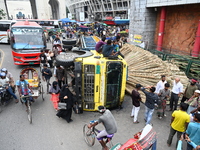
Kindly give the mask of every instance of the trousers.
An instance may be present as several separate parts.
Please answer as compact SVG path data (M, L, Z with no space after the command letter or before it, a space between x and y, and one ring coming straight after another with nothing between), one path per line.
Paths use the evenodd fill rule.
M149 124L150 124L154 110L155 109L151 109L146 106L145 107L145 115L146 125Z
M178 101L179 99L178 94L176 94L172 92L171 94L170 103L170 109L172 109L173 111L173 104L174 106L174 110L176 110L177 108Z
M173 138L173 137L177 132L177 137L176 148L178 144L178 140L179 140L182 134L183 133L176 130L174 130L171 126L169 136L168 137L167 144L171 145Z
M137 107L133 105L132 112L131 111L131 116L135 116L134 117L133 121L136 122L138 117L139 109L140 111L140 107L141 106Z

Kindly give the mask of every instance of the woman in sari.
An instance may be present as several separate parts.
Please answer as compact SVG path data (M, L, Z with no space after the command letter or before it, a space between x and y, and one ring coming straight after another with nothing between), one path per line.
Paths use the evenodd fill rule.
M57 80L56 82L55 80L52 84L52 85L49 92L51 95L51 101L53 102L53 106L56 111L58 110L58 104L60 92L60 88L59 88Z
M64 119L69 123L74 120L71 119L72 112L73 102L73 95L69 89L67 84L66 84L64 85L63 85L60 93L59 100L60 102L65 103L66 103L66 109L60 109L58 113L56 114L60 119L60 117Z

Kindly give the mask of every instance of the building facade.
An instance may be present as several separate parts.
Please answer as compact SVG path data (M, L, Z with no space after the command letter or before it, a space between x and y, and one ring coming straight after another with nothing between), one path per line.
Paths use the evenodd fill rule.
M107 17L117 18L124 19L128 19L128 14L130 6L130 0L66 0L66 3L70 13L71 13L73 17L71 18L78 20L80 20L80 13L83 12L84 12L84 20L87 21L100 21L106 18Z
M200 0L131 0L130 13L130 24L129 39L131 43L136 44L134 39L135 35L139 35L143 38L140 40L145 42L148 48L154 48L161 51L164 51L176 54L191 55L195 57L199 57L200 45L200 9L199 11L200 5Z
M2 6L5 6L5 9L8 8L8 18L12 19L16 19L18 18L17 15L23 18L42 19L56 19L66 18L66 4L65 0L5 0L0 0L0 4L2 3L1 7ZM24 16L26 17L23 17Z

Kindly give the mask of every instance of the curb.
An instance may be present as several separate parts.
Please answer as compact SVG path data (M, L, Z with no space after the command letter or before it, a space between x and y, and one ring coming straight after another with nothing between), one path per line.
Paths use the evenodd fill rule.
M4 57L4 53L2 49L0 49L0 68L1 68L3 63Z

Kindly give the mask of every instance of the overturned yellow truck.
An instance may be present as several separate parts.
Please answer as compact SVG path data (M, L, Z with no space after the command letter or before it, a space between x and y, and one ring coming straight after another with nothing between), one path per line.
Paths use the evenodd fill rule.
M103 105L107 108L115 108L121 106L124 99L127 75L127 64L125 60L121 56L115 57L103 57L103 55L98 53L94 50L91 51L74 50L67 52L61 54L56 57L56 64L64 67L67 72L70 68L74 68L73 71L75 82L74 90L78 103L82 110L89 111L94 111L98 110L98 105Z

